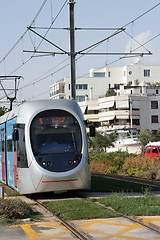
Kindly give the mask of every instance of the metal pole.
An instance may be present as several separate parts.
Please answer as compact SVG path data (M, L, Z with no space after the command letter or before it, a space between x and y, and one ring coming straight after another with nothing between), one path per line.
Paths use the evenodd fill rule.
M70 57L71 73L71 98L74 100L76 100L76 81L75 64L75 55L76 57L75 48L75 34L74 17L74 4L75 4L74 0L68 0L69 8L69 17L70 29L69 27L70 31Z
M0 187L0 198L3 199L4 199L4 187Z

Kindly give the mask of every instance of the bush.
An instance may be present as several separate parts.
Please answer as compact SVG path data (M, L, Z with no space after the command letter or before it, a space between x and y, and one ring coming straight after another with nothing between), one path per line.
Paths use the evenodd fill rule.
M123 152L119 151L117 152L108 153L106 152L90 153L91 168L91 172L92 171L96 172L96 170L100 172L104 171L105 173L110 172L108 173L115 172L119 171L122 167L125 161L125 157L126 158L129 156L133 156L133 154L130 155L128 152ZM104 167L101 167L102 166Z
M0 199L0 217L2 217L10 219L21 219L28 218L34 215L34 211L24 202L20 200L4 200Z
M108 153L103 152L97 153L90 153L91 166L91 170L92 172L103 173L111 173L109 174L117 173L138 177L149 179L153 179L160 180L160 157L141 157L140 155L130 154L126 152L122 152L118 151L120 152Z

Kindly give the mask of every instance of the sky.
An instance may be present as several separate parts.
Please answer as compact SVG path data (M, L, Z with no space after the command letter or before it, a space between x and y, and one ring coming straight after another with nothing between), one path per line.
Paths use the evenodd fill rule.
M23 76L18 82L17 103L24 100L33 100L49 98L49 87L57 81L70 76L70 60L67 54L49 55L45 54L41 54L25 51L35 51L33 50L48 52L61 52L51 44L52 42L69 53L69 31L60 29L50 29L46 35L47 29L38 29L37 27L50 27L52 22L52 28L67 28L69 25L69 6L67 0L13 0L1 1L0 16L0 42L1 46L0 51L0 76L12 75ZM109 54L103 56L91 55L81 55L77 54L76 69L76 77L87 77L91 68L97 69L106 66L122 66L128 64L132 64L138 61L146 65L160 65L160 29L159 25L160 19L160 1L156 0L111 0L101 0L97 1L93 0L75 0L75 27L88 28L125 28L125 30L115 36L109 38L90 52L105 52ZM116 30L75 30L75 45L76 53L112 35ZM0 106L6 105L6 96L2 88L14 88L14 80L10 81L2 80L0 87ZM146 53L151 52L150 56L123 58L119 55L110 55L109 53L116 53L136 52ZM49 40L50 42L43 40L26 27L31 26L36 28L32 29ZM7 89L6 94L13 98L14 94Z

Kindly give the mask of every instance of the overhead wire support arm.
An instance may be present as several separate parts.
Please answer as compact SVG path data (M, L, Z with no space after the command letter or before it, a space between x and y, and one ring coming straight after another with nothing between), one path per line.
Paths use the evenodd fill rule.
M102 40L97 42L86 48L78 52L78 54L80 54L85 51L100 44L105 41L111 38L112 37L113 37L118 34L122 32L123 31L125 31L125 28L120 28L120 29L108 37L107 36L104 40L103 38Z
M21 76L0 76L0 84L2 88L2 89L4 92L7 98L10 102L10 111L12 110L13 102L16 98L17 92L18 91L17 86L17 80L23 77ZM6 91L8 89L5 89L2 83L3 80L13 80L13 78L15 82L14 91L14 97L9 97L9 96Z
M96 28L92 27L87 27L89 28L83 27L75 27L75 30L91 30L95 31L100 30L100 31L105 30L103 31L110 30L119 30L122 28L100 28L94 27ZM49 27L40 27L36 26L38 27L30 26L31 29L36 29L47 30L45 29L54 30L70 30L70 28L68 27L63 28Z
M31 27L29 27L27 28L38 36L42 38L42 39L46 41L61 51L66 54L68 54L68 52L66 52L66 51L55 44L41 35L33 30Z
M107 52L109 53L102 52L98 52L90 53L92 52L87 52L85 53L79 53L82 55L129 55L133 56L131 55L139 56L148 55L152 55L152 53L151 52L145 53L141 53L127 52L129 53L125 52L127 53L123 52L122 53L118 52L112 53Z
M61 55L66 54L63 52L55 52L45 51L41 51L33 50L35 51L29 50L23 50L23 52L29 53L33 53L46 54L45 56L53 56L60 54ZM43 56L45 55L39 55L37 56L31 56L34 57Z

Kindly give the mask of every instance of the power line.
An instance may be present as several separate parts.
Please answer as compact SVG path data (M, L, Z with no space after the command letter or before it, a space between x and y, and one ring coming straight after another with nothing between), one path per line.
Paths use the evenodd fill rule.
M140 18L142 17L154 9L160 5L160 3L157 4L142 14L140 15L136 18L125 25L122 27L124 28L131 24L132 23L136 21Z
M136 21L154 9L160 5L160 3L157 4L150 9L139 16L125 25L124 24L123 28ZM0 62L0 63L5 60L5 59L10 53L19 42L24 36L27 33L28 29L24 32L24 33L11 49ZM48 30L44 36L46 36L49 30L52 29L52 26L56 19L57 19L63 8L67 2L67 0L66 0L62 6L62 7L58 13L56 17L52 22ZM40 9L32 22L30 26L32 26L38 16L45 4L46 4L47 0L45 0L42 5ZM32 57L28 59L25 63L22 64L16 69L11 73L13 73L23 66L26 63L30 60L33 56ZM55 72L59 71L69 65L68 63L67 65L66 65ZM38 49L39 45L40 47L41 42L38 46L37 49ZM49 75L51 76L55 73L51 74ZM29 85L31 85L35 82L33 82ZM79 59L78 57L77 62ZM41 81L41 80L42 79L38 80ZM145 44L141 45L142 46ZM118 61L121 59L117 60ZM47 75L46 78L48 77ZM37 80L36 83L38 82ZM41 43L42 41L43 41L42 39ZM95 47L97 47L96 45ZM83 57L82 55L81 57ZM87 31L87 28L86 29Z
M25 36L28 31L28 28L17 41L13 46L3 58L0 62L1 64L4 60L13 50L21 40L21 38L22 40L24 36ZM44 0L42 4L35 17L32 21L30 25L34 25L33 24L39 15L45 4L46 4L47 0Z

